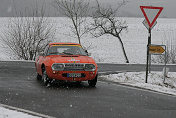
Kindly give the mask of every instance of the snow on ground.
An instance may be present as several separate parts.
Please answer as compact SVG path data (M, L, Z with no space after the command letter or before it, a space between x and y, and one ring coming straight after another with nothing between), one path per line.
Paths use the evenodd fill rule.
M127 55L130 61L130 63L146 63L146 49L148 36L148 32L144 25L143 26L142 22L145 18L121 18L121 20L125 20L127 22L128 26L128 30L123 32L122 33L121 37L125 47ZM112 37L114 36L107 35L97 38L95 38L90 35L85 35L82 39L82 45L86 47L89 47L88 50L91 54L92 52L92 57L97 61L95 62L112 63L125 63L125 62L121 48L120 44L117 38ZM168 40L173 41L176 37L176 20L174 19L167 19L161 18L157 20L157 24L152 30L152 43L155 44L166 44ZM78 42L76 38L75 39L70 30L71 21L69 19L62 17L58 17L60 18L50 18L49 20L53 23L57 30L56 35L56 40L52 41L54 42ZM0 60L14 60L15 58L8 50L3 44L0 39L1 46L0 44ZM0 27L1 25L0 31L2 31L4 27L8 24L8 18L0 18Z
M148 79L148 83L145 83L145 79L146 75L145 72L124 72L126 73L113 74L100 76L100 79L103 80L107 81L116 82L122 84L129 85L137 87L143 88L160 92L169 94L176 95L176 72L169 72L165 80L165 83L163 83L163 76L162 72L151 72L149 75Z
M34 116L24 113L13 110L11 110L4 108L0 106L0 118L40 118L35 116Z

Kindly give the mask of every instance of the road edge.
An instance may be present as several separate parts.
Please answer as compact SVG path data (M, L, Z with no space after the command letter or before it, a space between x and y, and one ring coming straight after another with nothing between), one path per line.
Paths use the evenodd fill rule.
M169 96L176 97L176 95L171 94L157 91L149 89L136 86L125 84L117 82L110 81L106 80L100 80L98 81L109 83L107 82L119 85L126 87L134 88L140 90L151 92L153 92L159 94L165 95Z
M20 108L15 107L3 104L0 104L0 107L7 108L5 109L13 110L24 113L34 116L40 117L43 118L56 118L54 117L42 114L28 110L27 110Z

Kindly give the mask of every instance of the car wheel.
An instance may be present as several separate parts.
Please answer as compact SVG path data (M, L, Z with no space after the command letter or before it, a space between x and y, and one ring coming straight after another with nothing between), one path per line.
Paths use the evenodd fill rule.
M97 76L92 80L88 80L88 82L89 86L94 87L95 87L97 82L97 77L99 76Z
M46 72L46 70L44 70L42 76L42 82L43 82L45 86L50 86L51 85L51 81L49 77L48 79L48 76Z
M37 80L41 80L42 78L42 76L37 73Z

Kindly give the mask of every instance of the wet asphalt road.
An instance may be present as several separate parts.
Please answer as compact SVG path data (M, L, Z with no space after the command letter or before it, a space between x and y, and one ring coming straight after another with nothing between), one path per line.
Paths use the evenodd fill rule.
M0 62L0 103L24 109L33 111L51 116L58 118L176 118L176 97L157 93L116 84L98 81L96 88L92 88L88 86L87 82L84 82L79 85L74 83L70 83L62 85L56 85L52 87L48 88L44 87L41 82L36 80L36 75L35 70L34 63L18 62ZM129 71L130 69L128 66L124 67L126 65L118 65L120 66L114 65L102 64L98 66L100 72L111 71ZM135 67L131 65L131 71L136 70L140 71L142 67L145 71L145 67L139 65ZM162 69L156 66L154 69ZM174 72L174 66L173 69Z

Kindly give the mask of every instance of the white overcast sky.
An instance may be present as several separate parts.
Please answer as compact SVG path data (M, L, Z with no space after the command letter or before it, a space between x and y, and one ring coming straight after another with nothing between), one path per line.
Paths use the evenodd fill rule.
M142 15L142 11L141 13L139 6L144 5L156 6L160 7L160 6L164 7L164 9L161 15L163 17L176 18L175 10L176 6L176 0L126 0L129 2L121 9L120 14L122 16L140 16ZM17 9L23 9L25 7L30 7L36 0L0 0L0 16L10 16L12 15L12 11L14 11L13 6L14 8L14 2ZM45 1L47 6L47 11L51 14L56 14L53 12L55 12L51 5L51 2L54 0L37 0L39 3L43 3L41 2ZM119 1L123 1L121 0L99 0L99 2L100 2L107 5L109 4L113 6L114 8L118 3ZM90 2L96 1L94 0L90 0Z

